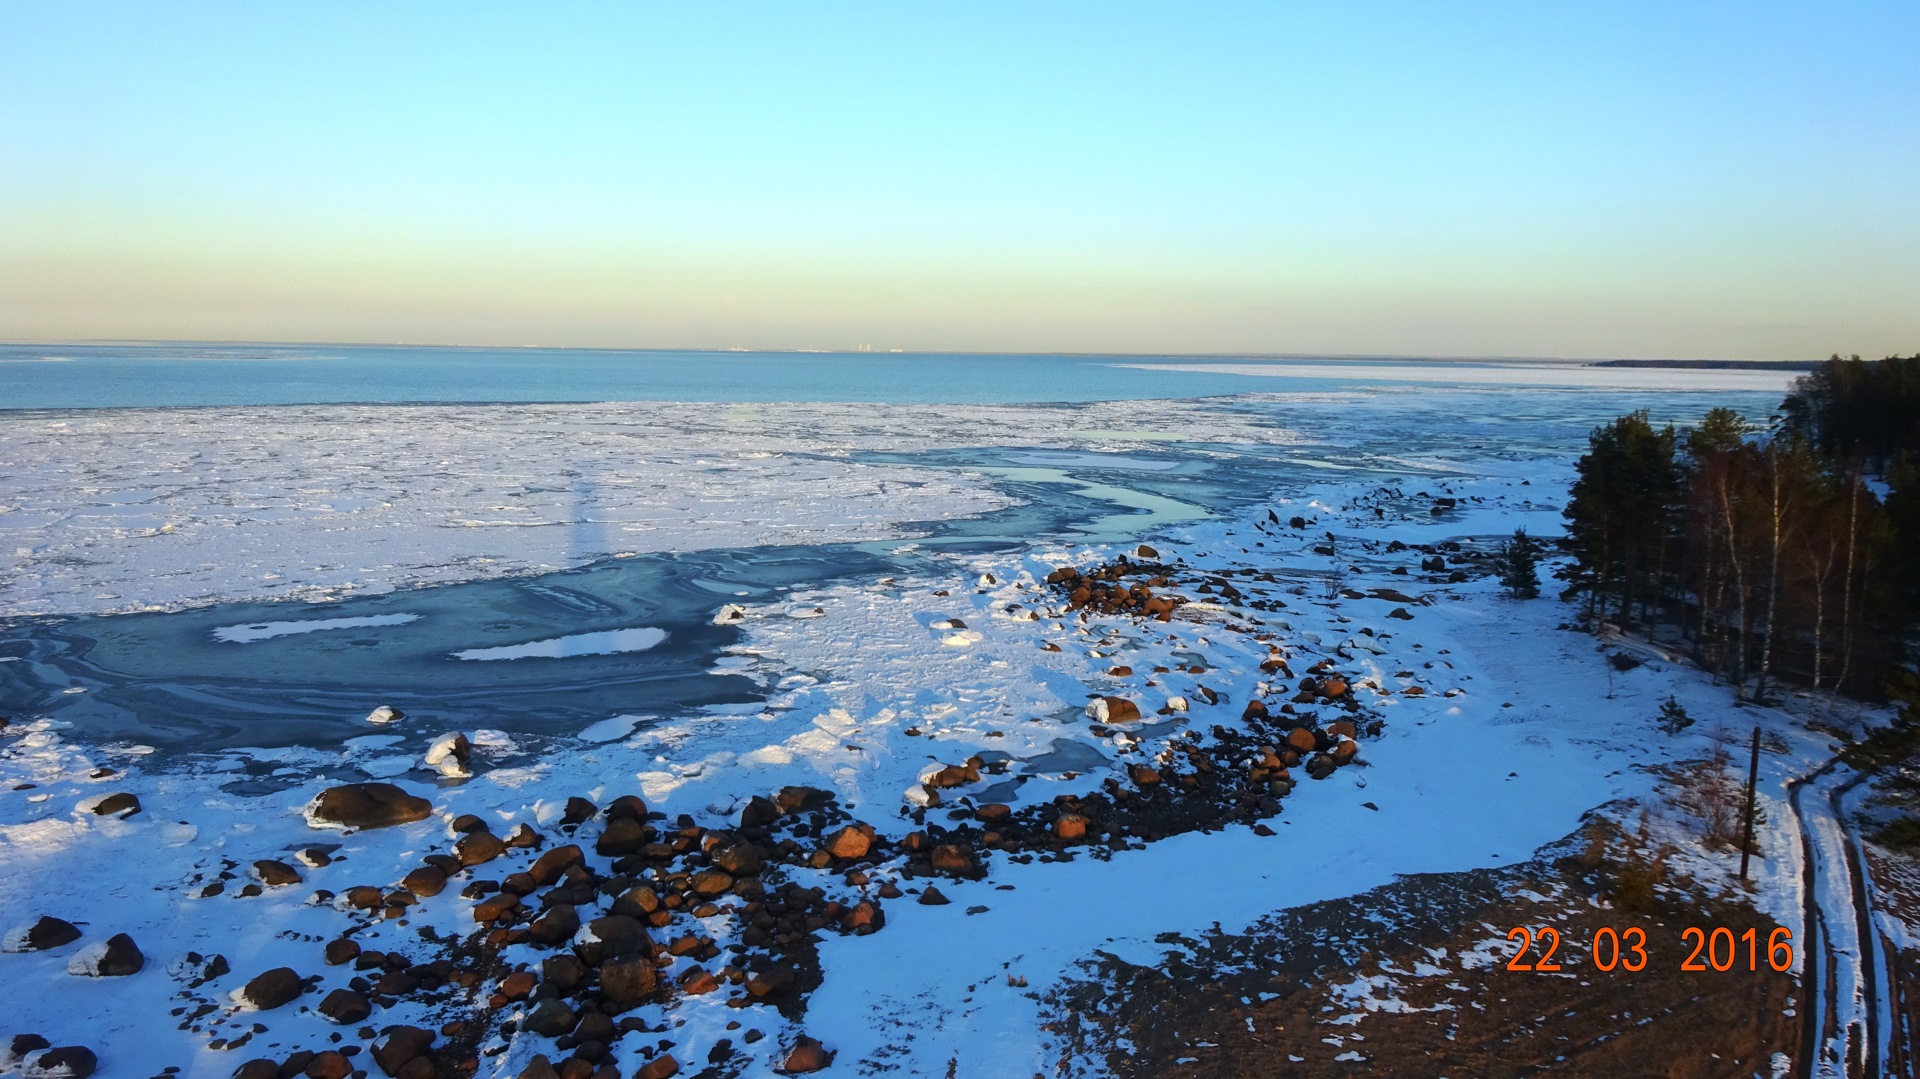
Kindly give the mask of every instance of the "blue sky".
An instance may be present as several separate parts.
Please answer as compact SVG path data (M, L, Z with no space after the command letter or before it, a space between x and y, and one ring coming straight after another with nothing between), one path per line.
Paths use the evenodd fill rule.
M67 2L0 6L0 337L345 340L566 345L1798 358L1920 350L1920 4L1885 4L767 5L134 5Z

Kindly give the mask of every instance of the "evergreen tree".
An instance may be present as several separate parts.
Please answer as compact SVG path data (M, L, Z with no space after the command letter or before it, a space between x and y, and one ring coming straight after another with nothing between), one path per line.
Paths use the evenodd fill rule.
M1539 545L1523 528L1516 530L1512 538L1501 546L1498 555L1499 580L1510 596L1519 599L1537 598L1541 592L1537 567L1540 550Z
M1670 695L1660 708L1657 723L1664 732L1670 735L1678 735L1694 722L1683 706L1678 703L1676 698Z
M1681 474L1676 458L1677 438L1671 425L1656 432L1643 409L1593 431L1588 452L1576 464L1577 474L1564 515L1567 521L1566 549L1576 557L1567 574L1572 584L1571 592L1587 592L1590 615L1604 615L1603 603L1613 607L1615 621L1627 623L1637 600L1645 617L1658 594L1681 493Z

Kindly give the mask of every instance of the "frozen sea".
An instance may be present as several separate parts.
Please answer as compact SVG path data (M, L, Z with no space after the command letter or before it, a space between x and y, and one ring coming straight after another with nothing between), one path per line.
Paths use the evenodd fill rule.
M740 1075L773 1075L782 1047L804 1031L830 1045L846 1074L1026 1075L1063 1066L1043 995L1097 953L1153 962L1168 935L1243 926L1277 908L1360 892L1407 873L1511 864L1573 829L1589 809L1648 789L1647 764L1701 751L1706 735L1650 747L1641 736L1656 702L1675 692L1708 730L1725 693L1658 663L1615 677L1552 600L1511 605L1486 581L1409 574L1409 545L1556 531L1572 460L1594 426L1633 408L1684 426L1717 404L1769 414L1793 373L1462 361L620 353L211 346L8 346L0 366L0 708L0 906L67 917L96 938L124 930L152 957L147 971L112 983L70 975L65 952L0 955L18 993L11 1027L98 1049L103 1079L155 1073L226 1077L242 1053L281 1055L341 1034L307 1007L237 1012L226 995L256 972L288 964L333 988L354 976L317 955L348 915L309 895L398 878L464 814L557 830L569 798L639 794L659 813L724 826L749 798L795 783L825 787L891 839L913 827L925 772L975 753L1007 768L955 797L1040 807L1153 759L1266 695L1269 649L1350 669L1388 725L1360 767L1303 788L1264 836L1240 825L1068 863L992 861L987 881L941 881L951 905L891 902L884 933L821 942L822 983L801 1020L682 994L643 1012L682 1062L728 1051L740 1019L768 1035L742 1055ZM1182 565L1191 602L1172 623L1062 614L1041 582L1056 564L1098 565L1146 541ZM326 785L390 779L433 801L433 818L340 836L311 828L303 808ZM472 933L472 903L452 890L356 930L368 946L429 959L423 940ZM301 869L307 888L218 890L208 885L317 842L333 862ZM481 1048L488 1077L511 1076L557 1042L500 1028ZM176 1019L196 953L228 959L202 1023ZM1154 719L1118 733L1085 722L1092 691L1138 697ZM1768 820L1788 820L1778 782L1824 749L1810 736L1768 774ZM1789 863L1768 863L1763 897L1788 918L1799 892ZM1273 603L1238 611L1199 581L1228 572ZM427 763L454 730L472 736L471 776ZM397 999L376 1022L443 1023L428 1003ZM1354 587L1412 590L1334 601L1320 578L1331 569ZM111 790L137 795L145 809L126 820L93 811ZM697 912L678 921L728 944L737 927ZM838 874L787 865L789 879L843 890ZM655 1049L636 1034L616 1046L626 1069Z
M0 449L0 714L52 716L90 736L186 747L339 743L374 702L394 703L426 726L463 721L514 732L573 733L615 714L672 715L759 700L762 689L713 665L739 631L713 622L716 608L858 578L911 577L954 555L1057 541L1124 542L1327 482L1469 474L1569 456L1594 425L1635 407L1683 425L1720 402L1765 414L1792 376L1778 371L1613 369L1562 362L625 352L281 346L112 345L0 347L0 403L13 408ZM645 649L567 644L644 638Z

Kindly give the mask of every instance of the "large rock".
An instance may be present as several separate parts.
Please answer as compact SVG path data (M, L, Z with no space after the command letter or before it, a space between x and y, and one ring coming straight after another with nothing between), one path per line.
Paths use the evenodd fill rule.
M579 929L581 924L576 908L569 903L555 903L529 924L528 930L531 941L537 946L553 947L569 941Z
M40 1079L82 1079L93 1074L98 1065L97 1057L90 1049L78 1046L66 1046L50 1049L29 1058L30 1070L26 1073Z
M264 859L253 862L254 873L261 883L269 887L281 887L301 883L302 879L297 871L285 863L277 860Z
M549 997L541 1000L526 1016L521 1025L523 1029L545 1037L556 1038L572 1030L577 1020L575 1012L559 999Z
M642 954L615 957L605 960L600 968L600 990L603 1006L610 1014L628 1010L645 1002L655 991L658 985L658 970L649 955Z
M651 955L652 941L646 924L633 917L617 914L594 918L588 925L589 931L600 946L600 956L610 958L632 955Z
M93 945L75 954L68 963L68 973L92 977L116 977L132 975L143 969L145 962L144 955L129 935L122 933L109 938L106 942Z
M391 783L372 782L350 784L329 788L316 797L305 811L311 826L362 829L391 826L425 819L431 812L431 804Z
M584 853L578 845L568 844L545 851L526 872L536 885L543 887L557 880L570 866L584 863Z
M862 858L868 854L872 845L871 830L858 825L850 825L833 834L827 841L826 849L835 859L850 860Z
M680 1073L680 1067L676 1058L670 1054L664 1054L655 1058L634 1073L634 1079L671 1079Z
M81 930L65 920L50 916L42 916L33 925L14 930L6 936L3 950L9 952L42 951L61 947L82 937Z
M244 1006L259 1010L273 1010L290 1003L304 993L306 987L304 981L291 967L280 967L268 970L252 979L244 986L234 992L233 999Z
M436 1036L432 1030L411 1026L394 1026L386 1028L381 1039L373 1045L371 1053L375 1063L390 1077L398 1076L403 1068L413 1060L423 1056L432 1044Z
M785 1074L793 1075L814 1073L825 1069L832 1062L833 1056L818 1041L802 1034L786 1057L780 1071Z
M135 795L125 792L116 792L105 797L92 808L96 815L114 815L123 819L139 813L143 807Z
M1107 724L1138 721L1142 717L1138 705L1127 698L1112 696L1097 697L1088 704L1086 711L1088 718L1094 722Z
M324 998L318 1007L320 1013L336 1024L349 1025L363 1022L371 1013L371 1005L365 996L350 989L340 988L332 991Z
M454 845L454 856L463 867L483 864L501 856L507 848L505 842L488 831L475 831L462 836Z

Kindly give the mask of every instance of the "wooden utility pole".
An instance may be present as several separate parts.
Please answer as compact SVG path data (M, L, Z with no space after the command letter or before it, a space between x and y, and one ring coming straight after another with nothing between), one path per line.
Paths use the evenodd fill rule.
M1756 795L1760 740L1760 728L1756 725L1752 734L1749 777L1747 785L1743 821L1739 877L1743 882L1747 881L1749 857L1752 844L1752 831L1756 808Z

